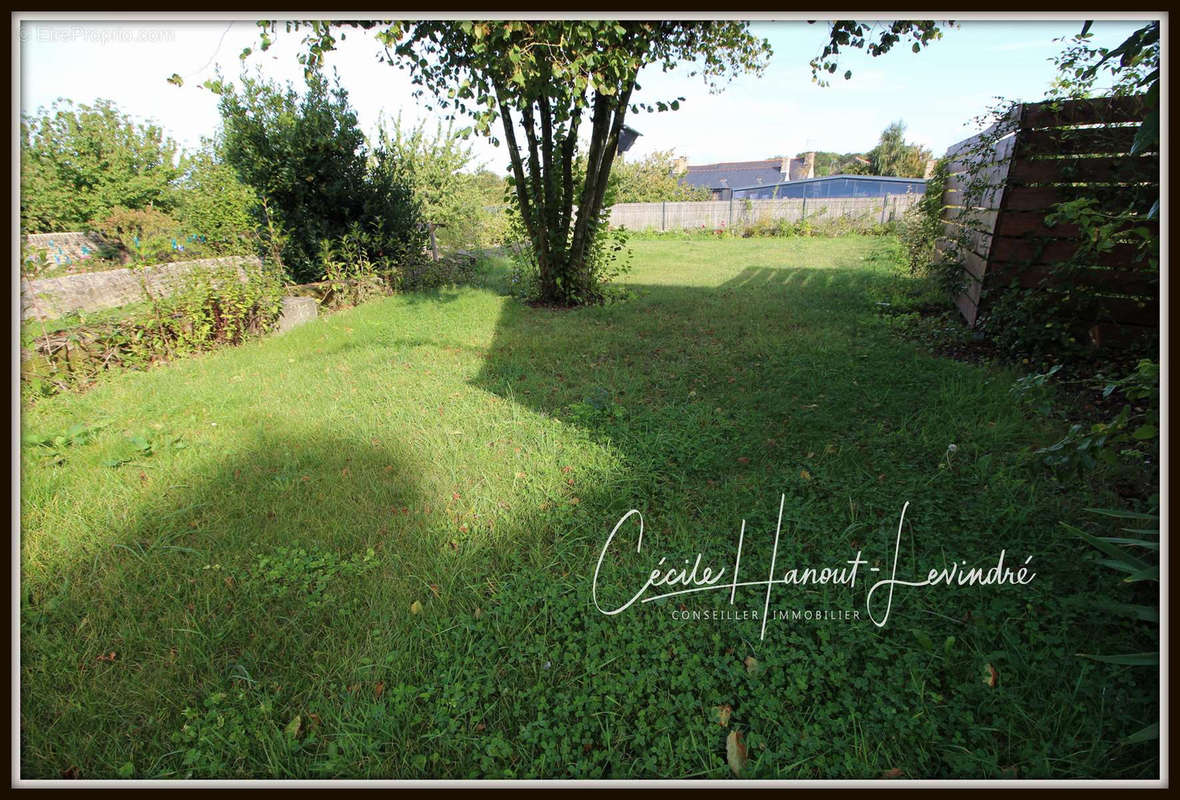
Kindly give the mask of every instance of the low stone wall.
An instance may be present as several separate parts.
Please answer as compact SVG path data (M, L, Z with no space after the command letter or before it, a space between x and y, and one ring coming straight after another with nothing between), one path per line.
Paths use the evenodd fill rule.
M60 232L56 233L28 234L25 242L33 250L43 251L50 262L56 264L69 264L83 261L95 255L103 243L97 235L80 232Z
M135 269L124 268L21 282L21 319L55 319L73 311L92 311L145 301L143 283L154 296L167 296L182 288L194 273L211 271L229 266L236 267L243 280L247 270L260 268L258 257L233 256L171 263Z

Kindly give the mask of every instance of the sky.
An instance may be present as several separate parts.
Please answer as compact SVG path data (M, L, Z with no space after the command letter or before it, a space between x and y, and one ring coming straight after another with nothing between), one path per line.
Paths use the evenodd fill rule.
M630 114L627 123L642 134L625 158L635 160L655 151L673 150L693 164L760 159L815 150L861 153L872 148L888 123L903 120L907 138L939 154L980 129L972 123L999 98L1028 101L1043 99L1055 73L1051 59L1082 26L1079 19L964 19L917 55L904 45L877 59L857 50L841 57L841 68L854 71L851 81L837 76L826 89L811 82L809 63L826 41L826 25L798 20L754 20L750 30L768 40L775 52L763 76L742 75L711 95L700 78L687 77L687 69L642 71L634 100L651 102L685 97L678 111ZM227 79L240 74L242 49L258 44L258 29L250 19L72 21L67 17L36 21L23 14L20 26L20 113L30 115L62 98L88 104L105 97L139 120L152 120L186 149L194 148L220 126L215 95L199 85L219 68ZM326 61L336 69L366 133L374 132L379 119L401 116L404 124L436 125L439 119L413 100L408 72L376 62L378 49L370 34L355 30ZM256 53L246 62L276 80L302 84L298 34L282 34L268 53ZM1143 22L1099 18L1092 27L1096 44L1114 47ZM474 164L505 174L508 156L483 139L473 138ZM175 72L184 78L183 88L165 82Z

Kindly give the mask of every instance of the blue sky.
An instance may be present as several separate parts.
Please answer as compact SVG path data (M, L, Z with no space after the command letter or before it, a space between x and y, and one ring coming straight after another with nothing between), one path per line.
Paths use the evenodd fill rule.
M907 137L939 153L978 130L972 123L998 96L1029 101L1042 99L1055 73L1050 60L1064 45L1053 40L1078 32L1079 19L966 19L918 55L903 47L875 60L860 52L849 53L841 63L855 73L849 82L837 77L827 89L812 84L808 64L825 42L826 26L801 20L752 22L753 30L770 41L775 53L764 76L742 76L711 96L700 79L685 77L686 69L640 75L641 99L687 98L678 112L630 115L628 122L643 134L627 157L672 149L693 163L757 159L809 150L863 151L872 147L883 127L900 118L907 124ZM59 19L21 22L21 111L29 114L61 97L87 104L103 96L138 118L153 120L184 146L191 147L220 124L213 95L198 86L219 67L230 78L240 71L239 52L257 42L257 29L251 20L74 21ZM411 122L435 120L411 98L407 73L376 62L376 44L360 31L352 33L327 63L337 69L365 130L371 133L381 114ZM257 54L249 61L277 80L302 81L297 62L298 36L286 34L267 54ZM1112 47L1143 22L1098 18L1093 29L1097 43ZM477 160L503 174L508 158L484 140L472 139ZM164 80L174 72L186 78L181 89Z

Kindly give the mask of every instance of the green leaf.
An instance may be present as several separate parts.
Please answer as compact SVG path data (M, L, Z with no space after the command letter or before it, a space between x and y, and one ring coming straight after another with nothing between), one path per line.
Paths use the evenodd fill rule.
M177 86L182 87L184 82L182 77L178 73L174 73L166 79L166 82Z
M287 725L285 728L285 733L292 738L298 738L301 727L301 715L296 715Z
M1150 580L1159 581L1159 565L1154 565L1138 572L1132 574L1126 578L1124 578L1124 582L1137 582L1145 580Z
M1126 550L1097 537L1091 535L1073 526L1063 523L1064 527L1071 530L1077 536L1109 556L1115 560L1107 564L1123 571L1133 572L1147 568L1148 563L1130 554Z
M1138 619L1147 622L1158 622L1159 614L1156 608L1140 604L1119 603L1111 601L1102 601L1096 604L1097 609L1122 616Z
M1159 517L1158 514L1147 514L1136 512L1124 511L1116 509L1084 508L1083 510L1088 512L1121 519L1132 519L1149 520L1158 522Z
M1133 744L1158 739L1160 735L1160 727L1158 722L1147 726L1132 734L1122 740L1122 744Z
M1159 664L1159 654L1155 652L1145 652L1141 653L1108 655L1098 655L1078 653L1078 656L1105 663L1130 666L1153 666Z
M1142 540L1126 537L1099 537L1101 541L1108 542L1114 544L1120 544L1138 546L1148 549L1158 551L1160 547L1159 541Z
M1158 436L1158 430L1155 425L1145 424L1135 430L1132 434L1133 438L1140 440L1152 439Z

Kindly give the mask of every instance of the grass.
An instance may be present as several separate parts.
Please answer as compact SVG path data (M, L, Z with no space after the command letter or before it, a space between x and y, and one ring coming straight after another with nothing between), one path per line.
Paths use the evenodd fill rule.
M1136 651L1136 630L1094 611L1095 594L1132 598L1059 528L1062 520L1086 526L1082 507L1115 504L1102 482L1059 482L1022 451L1057 440L1062 430L1022 413L1007 393L1016 375L931 356L896 337L876 306L912 291L897 273L884 238L636 241L629 301L567 312L534 308L484 287L378 300L275 337L146 371L112 374L87 393L56 396L22 409L25 434L60 436L55 446L22 446L21 755L23 777L436 777L727 778L726 736L740 730L749 751L743 778L1152 777L1159 773L1155 743L1124 745L1119 740L1158 715L1158 681L1148 670L1089 661L1075 654ZM717 592L654 602L608 617L593 607L591 577L608 532L628 509L643 511L644 551L614 547L604 563L598 599L608 609L634 594L659 556L731 565L744 519L743 574L767 574L781 494L786 496L776 565L839 565L861 549L872 564L888 563L903 502L911 502L899 549L899 578L958 560L989 567L1004 547L1011 563L1031 553L1038 577L1029 586L899 589L887 623L771 621L762 640L758 621L675 621L672 611L731 609ZM771 609L864 609L865 583L854 587L777 587ZM739 588L733 609L762 609L762 587Z

